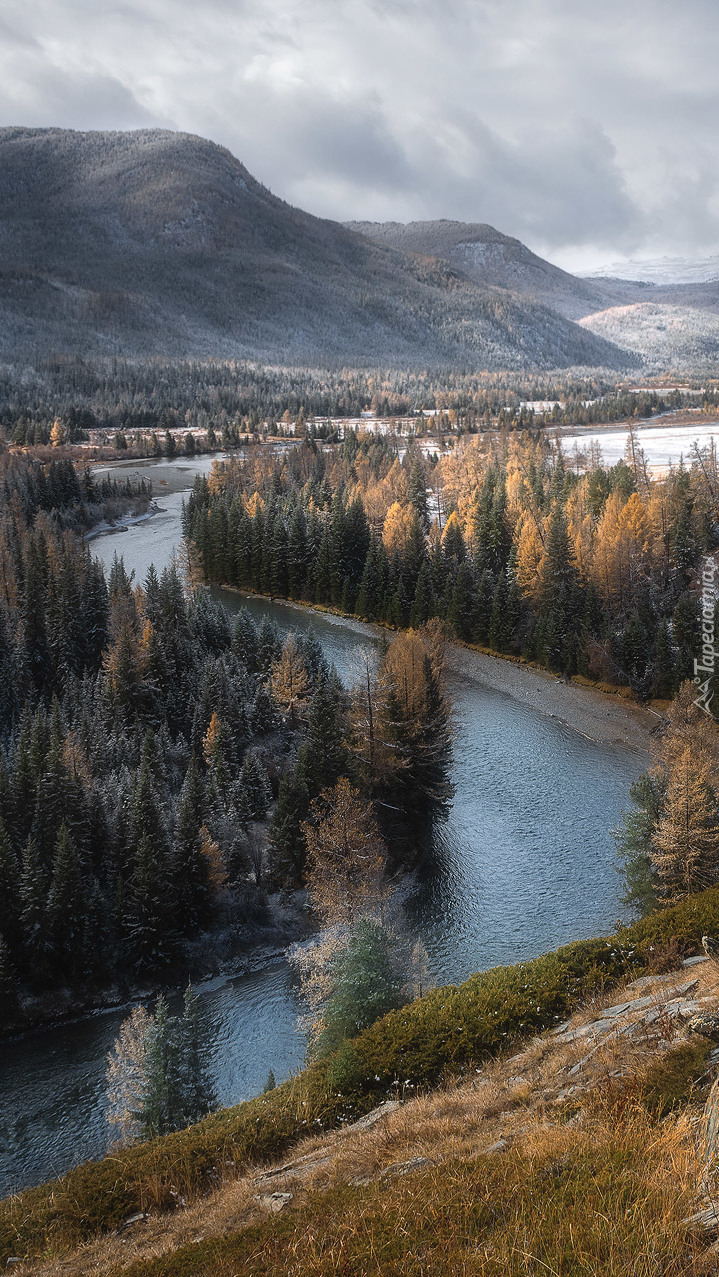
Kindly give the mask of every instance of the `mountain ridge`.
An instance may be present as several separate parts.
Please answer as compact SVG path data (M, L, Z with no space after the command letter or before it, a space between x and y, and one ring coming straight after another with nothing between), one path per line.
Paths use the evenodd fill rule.
M488 368L560 367L580 364L624 368L637 359L532 300L474 283L448 262L396 251L330 220L315 217L274 196L228 150L193 135L156 129L111 133L11 127L0 132L0 358L23 361L49 354L106 354L252 358L286 363L448 365Z

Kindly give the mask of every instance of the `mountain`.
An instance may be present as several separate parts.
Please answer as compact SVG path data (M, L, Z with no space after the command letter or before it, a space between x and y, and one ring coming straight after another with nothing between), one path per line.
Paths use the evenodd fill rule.
M272 195L227 150L195 136L159 130L116 133L5 127L0 134L0 358L24 361L53 354L255 358L269 362L313 364L457 365L484 368L558 367L578 364L626 367L636 360L548 308L474 281L444 261L397 251L335 223L309 215Z
M660 371L705 371L716 358L719 327L719 258L694 264L667 259L660 263L646 263L631 277L610 277L603 272L581 277L570 274L533 253L526 245L488 225L440 220L404 224L353 222L346 225L388 247L444 261L474 283L540 303L638 357ZM631 262L620 267L623 272L634 268Z
M617 280L596 282L578 278L536 255L519 240L506 235L487 224L466 223L444 220L403 223L353 222L345 223L349 228L395 250L433 256L444 260L469 279L482 286L507 290L532 299L552 308L565 317L576 320L623 300L628 290L634 298L636 286Z
M582 278L603 280L616 278L665 285L705 283L719 281L719 255L703 259L694 259L671 257L663 257L659 259L638 261L628 260L598 268L590 272L582 272Z

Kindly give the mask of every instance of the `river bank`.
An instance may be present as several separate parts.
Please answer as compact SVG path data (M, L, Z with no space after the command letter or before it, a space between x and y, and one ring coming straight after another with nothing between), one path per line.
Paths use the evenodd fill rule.
M314 932L306 901L306 892L300 890L290 893L273 893L267 897L267 920L243 924L244 934L238 937L238 924L221 921L192 940L182 942L173 960L152 979L128 979L105 986L89 987L79 992L64 988L56 988L45 993L29 994L22 1000L19 1017L0 1038L0 1045L16 1041L46 1029L75 1024L101 1013L128 1010L139 1003L146 1003L160 993L171 994L182 990L190 979L195 985L219 978L236 979L261 972L273 963L283 959L289 946L307 938Z
M664 701L655 708L642 706L630 701L624 689L608 690L587 680L577 681L562 678L538 665L524 660L487 652L454 640L448 640L445 649L446 668L452 673L519 701L533 711L559 721L588 740L603 744L620 745L649 753L653 736L662 726ZM390 627L349 616L327 606L282 599L281 606L309 616L316 614L329 623L336 622L359 636L365 635L379 641L397 632ZM224 584L219 589L238 598L276 604L277 599Z

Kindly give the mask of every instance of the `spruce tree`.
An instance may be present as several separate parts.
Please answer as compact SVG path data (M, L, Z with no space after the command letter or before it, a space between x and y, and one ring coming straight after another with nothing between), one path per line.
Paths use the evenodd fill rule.
M245 820L250 821L264 821L272 798L271 788L266 770L258 755L254 750L249 750L246 755L242 765L238 784L240 809Z
M139 1121L142 1136L147 1139L165 1135L183 1126L183 1096L181 1086L181 1042L177 1018L171 1015L165 998L161 995L157 999L154 1015L147 1034L145 1047Z
M310 797L306 783L297 769L291 769L282 778L279 785L278 799L273 814L269 831L270 871L273 877L284 884L295 887L302 884L306 859L306 846L302 825L309 811Z
M89 939L87 932L87 915L90 885L86 878L77 848L64 821L58 834L54 857L52 878L47 900L46 917L53 952L61 968L69 974L76 975L82 968L87 955Z
M210 1059L211 1034L201 1003L192 985L188 984L184 997L182 1018L178 1026L179 1046L179 1087L181 1094L182 1125L186 1126L198 1122L216 1107L217 1103L210 1076Z
M204 796L202 782L195 754L191 758L179 802L174 845L174 877L177 896L178 918L183 931L191 933L205 919L208 905L209 890L207 861L201 850L200 830L204 820Z
M311 796L315 796L321 789L333 786L347 766L347 752L344 741L344 705L345 695L336 674L320 680L312 701L305 738L298 755L298 773L306 784Z
M20 871L17 857L2 816L0 816L0 932L13 949L18 945L20 936L20 902L19 885Z
M387 932L378 922L364 918L353 926L346 951L337 964L334 989L325 1007L322 1031L316 1046L316 1054L321 1057L332 1053L348 1038L354 1037L389 1011L402 1005L402 980L398 975L394 966L391 940Z

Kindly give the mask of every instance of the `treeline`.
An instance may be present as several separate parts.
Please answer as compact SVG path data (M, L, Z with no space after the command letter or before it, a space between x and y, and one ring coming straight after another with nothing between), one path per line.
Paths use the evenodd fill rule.
M350 436L340 449L320 450L310 442L279 459L262 450L218 468L209 481L198 479L186 512L186 528L197 554L197 570L207 581L224 582L269 594L323 604L397 627L417 627L434 617L447 620L461 639L542 662L553 670L631 686L639 697L670 696L689 675L701 647L701 604L693 582L700 556L717 548L719 476L714 452L699 453L690 469L682 468L651 482L636 436L631 437L627 460L607 469L598 464L582 475L568 468L560 451L528 435L506 434L500 438L466 439L438 463L411 447L401 462L387 442Z
M648 419L655 415L687 406L715 407L719 402L719 393L704 389L689 397L678 390L664 392L660 390L624 391L602 394L599 398L586 400L572 391L561 394L561 402L554 402L546 412L535 413L526 406L501 407L496 415L496 425L501 429L532 429L540 425L576 425L581 426L618 421ZM546 401L556 400L556 396L546 396ZM489 425L489 418L485 416L485 422Z
M567 405L557 420L579 424L649 413L684 402L676 393L658 391L637 397L619 390L613 373L491 373L461 370L335 370L267 367L239 361L84 360L70 357L40 362L32 372L7 367L0 371L0 423L7 438L21 444L47 444L56 420L70 442L84 437L89 429L100 428L112 432L140 431L148 434L183 428L204 433L210 425L219 437L233 425L242 433L267 420L280 421L285 413L294 421L302 409L307 417L355 417L368 408L381 417L406 416L424 409L447 413L452 426L471 430L495 423L530 425L528 410L521 416L520 403L535 400L560 400ZM716 387L703 387L696 402L714 406L719 402ZM585 408L585 400L601 401Z

